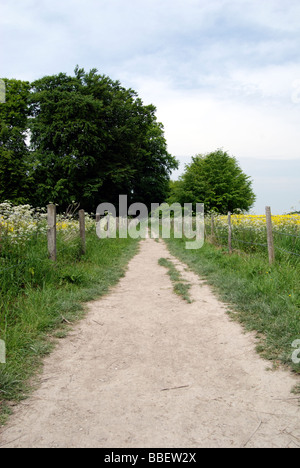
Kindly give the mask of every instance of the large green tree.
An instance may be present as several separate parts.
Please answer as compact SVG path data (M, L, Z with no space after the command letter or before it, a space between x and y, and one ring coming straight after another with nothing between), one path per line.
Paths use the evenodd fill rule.
M252 182L249 176L244 173L240 167L237 160L222 150L203 155L198 155L192 158L191 164L186 165L185 172L179 180L171 185L171 193L169 201L182 203L204 203L206 212L213 210L222 214L227 214L229 211L233 213L239 211L249 211L253 205L256 198L252 188Z
M36 182L36 189L33 202L41 206L52 201L64 208L73 200L79 201L84 209L94 211L99 203L107 201L117 204L119 194L127 194L130 198L129 202L142 201L146 203L163 201L167 193L171 171L177 167L177 161L168 153L162 125L158 123L155 115L156 109L151 105L145 106L134 90L123 88L118 81L113 81L107 76L99 75L96 68L87 73L77 67L73 77L62 74L45 77L33 83L31 131L31 143L35 161L32 174Z
M29 167L28 157L29 157L28 147L26 143L28 124L29 107L30 83L13 79L4 79L5 87L5 102L0 102L0 201L9 200L16 203L22 203L26 201L30 190L30 179L28 175Z

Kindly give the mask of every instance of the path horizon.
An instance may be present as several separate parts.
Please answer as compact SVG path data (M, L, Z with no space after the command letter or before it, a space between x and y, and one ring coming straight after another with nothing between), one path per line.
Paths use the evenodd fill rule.
M139 252L129 263L126 274L107 296L87 304L87 315L73 326L68 336L59 342L52 353L45 359L38 387L29 398L17 405L7 424L0 431L0 448L241 448L300 448L300 409L297 398L290 391L300 380L286 369L271 370L272 364L259 356L255 350L256 341L253 333L245 333L243 327L228 316L227 306L220 301L205 282L170 254L164 242L147 239L140 242ZM173 286L165 268L158 264L159 258L169 258L187 281L192 285L190 291L193 301L190 305L173 292Z

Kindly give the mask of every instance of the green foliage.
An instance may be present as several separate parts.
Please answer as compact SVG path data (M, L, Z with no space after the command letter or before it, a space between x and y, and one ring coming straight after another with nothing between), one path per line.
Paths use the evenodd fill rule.
M243 211L248 211L253 205L255 201L255 196L252 189L252 183L249 177L245 175L239 166L237 160L221 150L204 155L198 155L192 158L192 163L186 166L185 172L179 181L172 183L169 201L182 203L205 203L205 212L214 211L223 214L230 212Z
M46 205L50 200L65 208L72 200L76 200L88 211L94 211L100 202L107 201L117 204L119 194L127 194L130 198L130 202L141 201L149 205L154 199L160 202L166 198L171 170L177 167L177 162L167 151L162 125L156 119L154 105L145 106L133 90L123 88L118 81L114 82L107 76L99 75L95 69L88 73L77 67L73 78L64 74L45 77L33 83L32 106L33 118L30 123L32 148L35 160L32 175L35 179L37 188L32 203L36 205Z
M182 178L180 180L176 181L170 181L169 191L170 189L170 191L168 199L168 203L171 205L175 203L186 203L185 199L184 184Z
M25 201L30 189L30 181L27 174L28 168L28 149L25 142L27 127L27 121L29 113L29 106L30 84L22 81L4 79L6 91L6 103L0 103L0 202L9 199L16 203L21 203Z
M100 74L94 69L87 73L77 66L73 77L62 73L52 76L46 76L32 83L5 79L6 91L6 103L0 103L0 202L6 200L16 203L29 203L34 206L45 206L50 201L56 203L64 211L75 199L87 211L94 213L99 203L107 201L117 205L120 193L128 195L129 203L143 202L148 206L154 201L161 204L168 195L170 175L172 170L178 167L177 161L168 152L162 124L156 120L156 108L152 105L145 105L134 90L122 87L120 83Z

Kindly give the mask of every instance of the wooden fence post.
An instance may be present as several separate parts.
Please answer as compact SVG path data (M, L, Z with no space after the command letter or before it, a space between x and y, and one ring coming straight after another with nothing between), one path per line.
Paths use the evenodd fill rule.
M48 247L49 257L52 261L56 261L57 259L56 235L56 206L52 204L51 204L47 206L48 220Z
M80 229L81 247L81 254L84 255L86 254L86 242L85 223L85 212L84 210L80 210L79 213L79 225Z
M269 257L269 261L271 265L274 263L275 259L274 238L273 237L273 227L272 220L271 207L266 207L266 213L267 233L268 249Z
M229 253L231 254L233 252L232 247L232 229L231 216L231 212L229 212L228 215L228 243Z

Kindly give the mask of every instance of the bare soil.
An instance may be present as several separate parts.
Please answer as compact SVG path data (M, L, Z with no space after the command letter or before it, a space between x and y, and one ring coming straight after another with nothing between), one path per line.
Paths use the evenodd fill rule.
M126 275L107 297L88 304L87 317L74 326L68 337L60 341L54 351L45 361L39 387L30 398L17 406L7 426L0 430L0 446L7 448L90 448L99 447L119 448L265 447L300 448L300 403L290 389L300 381L291 372L284 370L272 371L270 362L262 360L255 350L255 337L251 334L245 334L241 326L228 317L226 305L219 301L205 283L169 254L164 243L148 239L141 243L140 252L130 263ZM192 283L191 294L194 302L190 305L173 293L173 287L165 268L158 266L160 257L171 258L186 280Z

